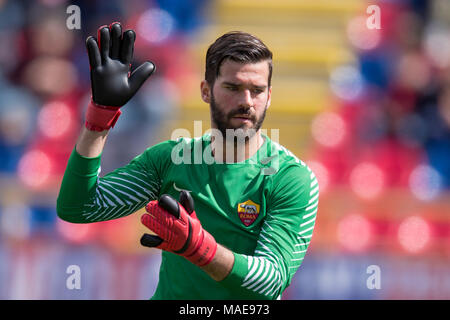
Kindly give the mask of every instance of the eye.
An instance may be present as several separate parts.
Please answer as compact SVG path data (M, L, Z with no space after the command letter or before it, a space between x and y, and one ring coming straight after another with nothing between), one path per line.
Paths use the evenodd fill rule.
M260 89L254 89L253 88L252 93L256 94L260 94L264 92L264 90Z
M227 86L226 88L231 91L236 91L239 89L235 86Z

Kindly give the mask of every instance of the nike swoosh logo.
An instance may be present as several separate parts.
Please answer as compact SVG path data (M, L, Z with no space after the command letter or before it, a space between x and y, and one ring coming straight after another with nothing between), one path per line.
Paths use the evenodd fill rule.
M268 157L260 160L260 163L264 165L269 163L272 159L278 156L279 155L274 155L269 157Z
M174 189L179 192L184 191L191 192L191 190L182 189L177 187L175 181L173 184Z

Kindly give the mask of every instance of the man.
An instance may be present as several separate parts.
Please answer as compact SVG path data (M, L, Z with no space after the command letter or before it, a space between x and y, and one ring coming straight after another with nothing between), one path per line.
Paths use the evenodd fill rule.
M86 41L91 67L92 101L86 114L86 122L67 165L57 203L58 217L70 222L86 223L116 219L130 214L145 206L147 212L140 220L154 233L143 235L141 245L162 249L162 257L158 286L152 299L279 299L302 262L312 236L318 204L318 186L316 178L309 168L285 148L261 133L261 126L271 100L272 53L260 40L244 32L229 32L219 38L209 47L206 57L205 79L201 83L201 98L210 105L212 133L193 139L181 138L176 141L166 141L149 148L126 165L100 178L99 173L101 154L109 131L121 113L120 109L134 94L154 70L154 64L146 62L129 75L135 33L130 30L123 33L119 23L99 28L97 41L91 36Z

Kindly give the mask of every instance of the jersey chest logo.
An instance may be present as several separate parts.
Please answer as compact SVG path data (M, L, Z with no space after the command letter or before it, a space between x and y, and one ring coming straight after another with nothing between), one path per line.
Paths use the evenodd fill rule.
M240 219L244 225L248 227L249 226L258 218L260 211L260 205L259 205L254 202L250 200L238 204L238 214Z

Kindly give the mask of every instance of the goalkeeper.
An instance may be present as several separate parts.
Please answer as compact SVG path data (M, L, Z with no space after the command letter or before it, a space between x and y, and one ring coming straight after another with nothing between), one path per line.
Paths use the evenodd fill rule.
M318 203L318 184L314 173L301 161L285 148L261 133L261 126L271 100L272 53L260 40L249 34L241 32L230 32L217 39L207 50L205 78L200 85L201 98L210 105L211 132L193 139L181 138L176 141L165 141L148 148L125 166L99 178L101 156L109 131L119 118L123 107L155 70L154 63L146 62L130 73L135 36L132 30L123 31L119 22L99 28L97 38L89 37L86 41L91 70L92 99L87 110L85 123L68 162L57 201L57 210L59 218L74 223L88 223L115 219L129 215L144 207L146 211L140 219L152 232L141 237L141 245L162 249L162 256L158 285L152 299L280 299L303 260L313 233ZM197 154L202 156L203 161L198 161Z

